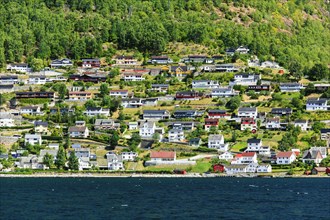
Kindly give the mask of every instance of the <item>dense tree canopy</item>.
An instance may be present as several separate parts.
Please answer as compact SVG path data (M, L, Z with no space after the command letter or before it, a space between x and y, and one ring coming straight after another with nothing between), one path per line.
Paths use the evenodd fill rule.
M142 52L153 53L161 53L165 51L169 42L194 42L214 49L213 53L223 52L225 48L246 45L262 59L269 59L273 56L282 65L297 74L306 67L311 68L315 63L326 64L330 59L329 4L325 4L323 0L310 1L304 0L289 1L231 0L224 1L218 0L179 0L175 1L161 0L67 0L5 0L1 2L0 13L0 65L4 66L8 62L28 61L38 68L42 65L33 58L46 61L60 57L68 57L74 59L79 59L85 57L95 57L110 56L115 49L136 49Z

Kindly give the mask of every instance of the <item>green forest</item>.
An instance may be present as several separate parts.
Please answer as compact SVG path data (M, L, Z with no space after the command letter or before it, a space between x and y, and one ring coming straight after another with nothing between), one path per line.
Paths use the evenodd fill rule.
M47 61L58 58L67 57L76 60L86 57L110 57L118 50L138 51L148 55L165 53L170 42L192 43L207 46L209 55L223 53L227 48L245 45L262 60L274 59L289 70L299 71L312 68L316 63L328 65L330 60L330 4L323 0L269 0L265 1L257 0L1 0L0 15L0 64L3 68L7 62L30 62L34 57Z

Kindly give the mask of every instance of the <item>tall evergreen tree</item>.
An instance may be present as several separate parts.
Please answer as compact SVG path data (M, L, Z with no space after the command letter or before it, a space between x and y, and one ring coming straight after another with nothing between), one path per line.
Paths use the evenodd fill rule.
M79 170L79 162L77 157L76 156L74 151L72 152L71 153L69 158L68 165L69 169L74 170Z
M58 169L63 169L65 165L66 161L66 154L65 150L62 145L60 145L56 158L55 164Z

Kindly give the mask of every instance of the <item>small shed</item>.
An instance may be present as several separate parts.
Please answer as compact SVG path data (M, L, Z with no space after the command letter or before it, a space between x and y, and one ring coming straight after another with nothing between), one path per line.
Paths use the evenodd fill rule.
M224 165L220 164L216 164L214 165L213 166L213 170L214 172L218 172L223 173L225 169Z

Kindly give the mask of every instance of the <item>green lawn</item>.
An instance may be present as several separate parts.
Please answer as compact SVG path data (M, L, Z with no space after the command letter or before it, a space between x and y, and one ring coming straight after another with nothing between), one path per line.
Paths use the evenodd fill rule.
M192 167L191 172L198 173L203 173L209 171L209 170L211 166L211 164L209 162L205 161L197 161L197 164L196 165Z
M231 150L234 151L238 151L236 152L240 151L244 151L242 150L247 147L247 142L237 142L236 144L232 146Z

